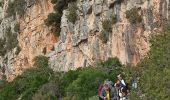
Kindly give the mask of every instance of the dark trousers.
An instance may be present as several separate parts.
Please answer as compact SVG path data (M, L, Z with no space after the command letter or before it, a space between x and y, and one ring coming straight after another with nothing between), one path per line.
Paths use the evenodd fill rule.
M100 97L99 98L99 99L100 100L105 100Z

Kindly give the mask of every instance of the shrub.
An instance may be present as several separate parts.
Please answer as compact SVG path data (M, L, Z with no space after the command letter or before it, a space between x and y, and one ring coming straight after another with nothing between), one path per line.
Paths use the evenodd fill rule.
M60 97L59 89L58 85L54 82L51 82L44 84L33 97L33 99L31 100L55 100Z
M90 67L84 68L79 69L75 71L70 71L63 76L61 85L59 85L63 87L62 88L61 90L63 90L62 95L63 96L68 99L70 100L72 99L81 100L82 98L87 99L91 97L96 95L97 93L97 89L100 84L106 79L108 79L114 81L116 80L116 77L118 73L120 73L121 70L118 68L121 68L122 65L119 66L120 62L116 60L118 59L116 58L111 58L106 61L107 62L102 62L97 65L97 68ZM110 69L112 70L109 70Z
M75 2L78 0L54 0L50 1L54 4L54 8L55 12L50 14L46 20L45 19L45 24L48 26L52 26L52 32L56 34L53 34L58 37L60 34L60 29L61 19L63 12L63 10L67 8L69 3L71 2ZM70 17L72 17L68 19L71 19L71 22L74 22L76 16L72 14L75 14L75 12L71 12Z
M140 22L142 22L142 18L140 14L139 16L138 9L137 8L133 8L130 10L126 11L126 18L130 20L128 21L132 24L142 23Z
M26 1L24 0L15 0L12 2L10 1L8 5L7 13L7 17L11 16L15 16L16 12L19 16L23 16L25 12L26 5Z
M4 56L6 53L6 49L5 44L6 40L4 39L0 39L0 49L1 47L0 52L0 56Z
M19 32L20 30L20 25L21 24L17 23L14 28L15 33L16 32Z
M112 24L116 24L117 22L117 16L115 15L114 14L111 18L111 22Z
M18 55L20 53L21 49L21 48L22 47L18 46L17 45L15 54Z
M3 7L4 3L4 1L2 0L0 2L0 7Z
M56 4L58 0L51 0L51 2L52 4Z
M36 56L33 60L34 64L32 65L35 67L39 67L37 68L42 67L47 67L48 65L48 58L44 56L40 55L41 56Z
M55 13L51 13L49 14L47 20L46 18L45 23L47 26L51 26L52 25L53 26L57 24L57 23L60 24L61 16L61 14L57 12Z
M101 39L103 43L107 43L107 42L109 38L109 32L105 31L102 31L100 34L99 38Z
M68 9L68 15L67 16L68 20L74 24L76 21L78 16L77 13L77 7L76 3L70 3Z
M34 94L42 85L48 83L50 79L50 75L53 76L53 71L47 67L47 66L43 61L45 60L43 60L42 63L45 64L41 68L40 66L35 68L31 68L22 73L22 75L16 77L13 81L6 84L0 91L0 99L3 100L15 100L19 98L20 96L21 100L28 100L32 99L32 97ZM34 62L37 63L33 65L35 65L40 62L39 59L38 62ZM46 65L46 67L44 66Z
M102 23L103 30L101 32L99 37L102 41L103 43L107 43L107 42L109 38L109 33L112 32L112 24L110 20L104 20Z
M11 32L11 28L8 28L5 35L6 39L6 47L7 51L9 51L16 47L18 45L17 34Z
M108 32L112 32L112 24L110 20L104 20L102 23L103 30Z

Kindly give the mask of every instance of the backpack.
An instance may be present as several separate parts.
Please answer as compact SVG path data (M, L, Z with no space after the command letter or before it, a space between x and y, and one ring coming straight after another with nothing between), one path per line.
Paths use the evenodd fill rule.
M103 85L104 84L100 84L99 88L98 89L98 95L99 97L102 91Z

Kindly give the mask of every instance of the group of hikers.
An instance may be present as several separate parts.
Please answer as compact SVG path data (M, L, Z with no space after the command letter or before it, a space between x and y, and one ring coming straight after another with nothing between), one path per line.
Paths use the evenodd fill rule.
M101 84L98 89L98 94L99 100L128 100L128 96L129 90L128 85L123 78L121 74L120 73L117 77L118 79L115 83L115 85L112 81L108 80L105 80L104 83ZM131 85L135 88L137 88L137 83L134 84L134 83Z

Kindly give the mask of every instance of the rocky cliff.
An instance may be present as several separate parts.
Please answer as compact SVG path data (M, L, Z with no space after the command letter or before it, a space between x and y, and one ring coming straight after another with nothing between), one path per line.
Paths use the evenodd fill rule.
M35 56L40 55L44 55L48 56L49 60L50 67L57 71L66 71L70 69L75 69L79 67L83 67L87 66L92 65L101 60L106 60L110 57L118 57L123 64L131 63L136 64L145 56L149 50L149 39L151 35L163 31L164 26L167 21L169 16L168 11L169 0L78 0L75 4L77 17L75 23L72 22L68 19L69 9L73 4L68 4L68 8L64 9L62 14L60 27L61 29L59 37L54 36L52 30L51 32L51 27L47 27L44 23L44 21L47 17L49 13L53 12L53 5L50 0L26 0L25 9L24 7L25 12L23 16L15 15L17 16L6 17L6 13L9 6L9 2L13 2L10 0L1 0L0 17L1 21L0 28L0 36L2 39L5 38L6 30L11 27L12 34L17 34L18 45L22 49L17 56L16 54L17 48L13 48L12 50L8 50L3 57L2 55L0 59L1 65L1 76L6 75L8 80L12 80L15 76L21 74L23 70L32 66L32 61ZM15 25L19 22L19 32L15 32Z

